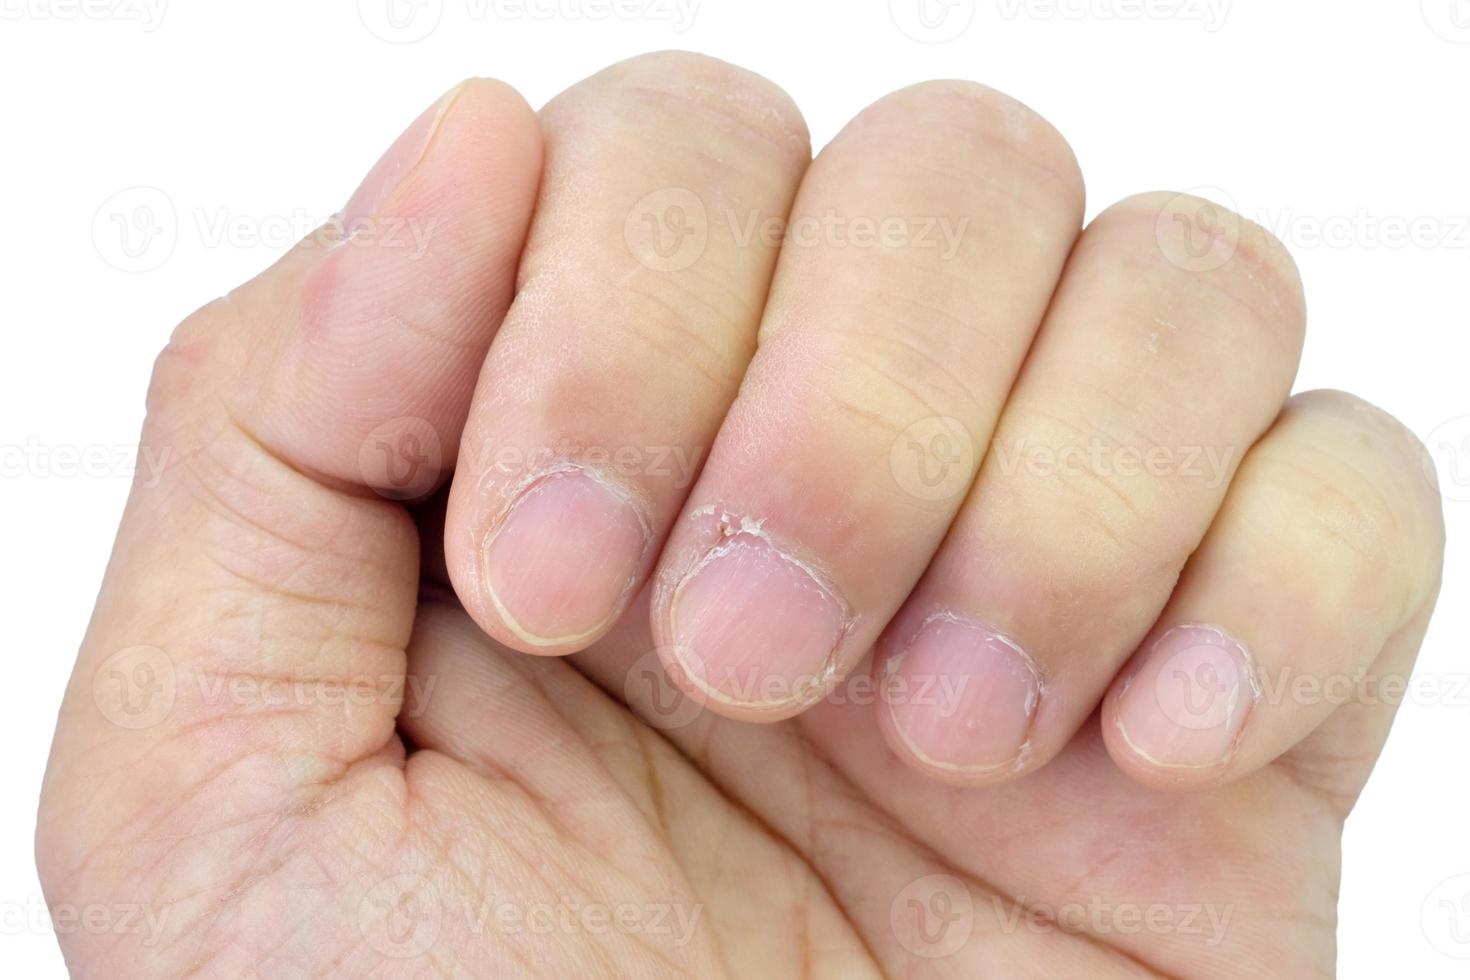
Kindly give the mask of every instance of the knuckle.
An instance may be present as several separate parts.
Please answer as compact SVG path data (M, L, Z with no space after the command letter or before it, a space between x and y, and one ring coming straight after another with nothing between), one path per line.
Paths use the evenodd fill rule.
M810 138L803 116L791 97L780 86L753 72L709 56L689 52L669 51L639 55L604 70L556 99L546 109L553 116L568 97L574 101L589 89L601 91L605 88L639 106L674 115L685 121L691 113L726 127L732 127L804 154L809 153Z
M234 328L239 316L235 303L227 297L212 302L191 314L175 328L166 345L154 360L145 402L149 421L176 425L218 393L212 379L219 375L219 363L226 354L224 347L237 332Z
M1419 442L1390 416L1356 397L1336 392L1320 392L1294 398L1271 434L1247 459L1242 470L1238 517L1251 527L1265 554L1276 554L1288 567L1282 574L1299 578L1301 568L1316 570L1309 580L1320 605L1336 609L1355 608L1374 601L1397 608L1402 618L1436 588L1445 540L1440 504L1423 479L1418 461L1407 467L1404 460L1420 455Z
M1299 270L1285 245L1266 229L1218 203L1191 194L1157 191L1129 196L1101 212L1088 229L1083 240L1094 245L1100 242L1139 272L1152 272L1161 285L1176 291L1202 287L1210 289L1243 306L1295 348L1299 348L1305 327L1305 298Z
M1432 554L1442 553L1445 540L1442 498L1439 491L1434 458L1421 438L1390 413L1360 397L1346 392L1324 389L1294 395L1286 409L1286 417L1302 416L1318 420L1325 432L1320 441L1341 467L1361 473L1365 492L1373 492L1391 512L1400 530Z
M961 173L977 173L976 158L993 159L1003 168L1007 184L1013 174L1042 178L1042 186L1034 189L1038 199L1066 206L1080 222L1085 196L1082 174L1072 149L1062 134L1037 112L1005 94L978 83L954 80L927 81L888 94L862 111L844 131L843 138L857 137L883 145L885 155L907 146L924 152L926 164L930 177L936 165Z

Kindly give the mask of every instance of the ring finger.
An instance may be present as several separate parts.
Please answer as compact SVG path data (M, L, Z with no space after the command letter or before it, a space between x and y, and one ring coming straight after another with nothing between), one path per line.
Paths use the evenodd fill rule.
M888 741L902 758L941 779L966 785L992 781L1036 768L1058 753L1097 705L1111 678L1160 614L1186 561L1210 525L1244 452L1265 431L1287 396L1301 349L1305 313L1295 266L1269 234L1196 197L1156 193L1130 199L1103 212L1084 233L1005 411L975 488L923 580L883 638L875 668L883 680L887 709L879 713Z

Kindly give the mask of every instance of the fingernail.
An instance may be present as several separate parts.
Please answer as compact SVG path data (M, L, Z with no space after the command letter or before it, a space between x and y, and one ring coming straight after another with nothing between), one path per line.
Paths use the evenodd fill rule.
M417 118L394 142L369 172L341 212L341 220L344 233L349 235L364 223L377 216L394 192L425 157L432 140L448 110L462 89L462 85L448 92Z
M1246 720L1260 693L1251 657L1245 647L1218 626L1189 624L1172 628L1156 639L1118 698L1116 724L1125 741L1140 757L1157 766L1168 768L1207 768L1223 764L1232 756Z
M677 588L671 604L671 628L675 651L688 675L706 689L711 697L743 707L770 708L805 702L820 695L831 674L835 651L848 623L845 604L808 567L786 555L762 535L742 531L724 539Z
M963 773L981 773L1013 769L1023 756L1043 686L1034 660L1014 641L984 624L948 615L931 616L889 665L882 691L896 732L915 757L936 768Z
M595 637L620 611L639 571L649 539L649 528L634 500L588 470L572 466L543 475L523 488L485 544L484 570L487 595L506 626L529 644L540 646L566 645Z

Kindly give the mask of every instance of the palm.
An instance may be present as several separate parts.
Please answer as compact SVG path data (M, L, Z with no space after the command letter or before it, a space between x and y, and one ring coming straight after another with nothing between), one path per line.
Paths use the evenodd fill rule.
M124 972L384 975L780 975L801 962L817 975L1233 975L1267 969L1297 976L1330 972L1340 810L1325 800L1345 787L1313 787L1289 758L1245 782L1210 794L1170 798L1138 789L1109 763L1094 725L1045 771L997 790L953 790L906 769L884 749L860 690L795 720L767 727L728 722L679 699L652 674L644 621L632 616L601 646L572 661L532 658L495 648L451 600L421 605L407 659L411 676L395 735L324 783L269 796L247 774L257 755L244 751L177 798L136 794L132 812L87 810L99 840L83 855L42 835L42 855L68 867L52 900L82 904L98 894L136 902L153 924L122 935L76 936L67 952L77 972ZM105 746L52 776L47 813L58 817L92 799L103 773L77 771L116 757ZM281 734L267 719L238 733L264 747ZM1309 910L1311 920L1283 919L1275 909Z
M493 645L445 586L453 566L460 596L485 597L473 587L485 529L463 514L416 522L387 496L411 435L415 473L428 444L443 449L412 498L454 480L459 499L484 504L468 423L557 407L578 424L604 415L599 399L637 374L603 367L562 375L514 359L578 349L536 328L543 311L563 309L536 284L602 283L523 258L544 147L537 119L514 94L494 83L468 83L393 205L444 226L423 255L310 239L259 278L189 318L156 364L141 458L163 464L138 478L61 714L41 804L37 860L69 965L80 976L1309 975L1330 973L1341 826L1392 723L1392 710L1365 703L1276 715L1275 736L1295 747L1262 770L1193 795L1166 795L1140 788L1110 762L1096 718L1042 770L992 789L961 790L928 779L887 750L868 688L852 682L797 719L764 726L732 722L672 695L647 623L648 595L596 646L570 659L525 656ZM1406 671L1427 625L1444 537L1415 465L1346 466L1362 492L1362 472L1415 471L1392 488L1409 559L1388 575L1339 528L1373 523L1329 480L1342 520L1312 522L1342 580L1287 589L1356 658L1332 670L1358 670L1387 629L1335 611L1403 607L1374 668ZM600 225L547 239L587 242L608 282L626 283L634 257L604 246ZM1335 399L1357 426L1305 429L1362 447L1387 440L1383 420ZM526 280L520 333L499 340L518 271ZM655 101L684 106L707 124L704 85ZM688 412L677 392L644 411L659 424ZM503 391L481 373L492 339L504 358ZM795 183L790 139L760 141ZM747 85L700 59L672 59L676 68ZM713 289L732 310L724 277L694 270L687 281ZM1241 601L1284 579L1251 570ZM616 343L618 367L647 366ZM624 213L605 228L609 242L624 235ZM548 180L550 190L583 187L579 180Z

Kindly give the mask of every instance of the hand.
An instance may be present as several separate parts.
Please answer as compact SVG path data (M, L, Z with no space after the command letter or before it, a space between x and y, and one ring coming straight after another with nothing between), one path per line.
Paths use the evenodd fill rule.
M1019 103L968 83L920 84L868 107L813 164L799 113L769 82L701 57L659 54L618 65L565 92L537 117L504 85L472 80L447 95L404 133L335 220L254 281L187 319L157 362L134 491L63 708L42 800L37 857L53 910L110 909L107 929L60 929L68 965L78 976L723 975L1328 975L1332 970L1340 829L1388 733L1394 696L1371 685L1408 674L1437 593L1443 529L1418 445L1391 419L1346 394L1287 396L1302 341L1304 307L1294 266L1266 233L1199 199L1162 193L1122 201L1081 232L1082 180L1062 138Z

